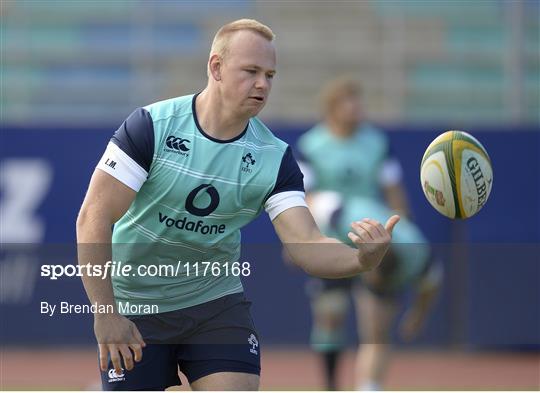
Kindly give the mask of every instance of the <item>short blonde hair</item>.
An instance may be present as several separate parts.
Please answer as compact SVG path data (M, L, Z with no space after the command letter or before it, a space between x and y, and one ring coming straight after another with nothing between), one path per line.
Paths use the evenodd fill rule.
M223 58L226 54L232 33L244 30L248 30L257 33L271 42L274 40L275 36L271 29L267 26L253 19L239 19L222 26L215 35L211 46L210 55L217 54Z
M361 84L351 76L342 76L328 82L323 88L320 95L320 105L325 116L331 113L335 107L336 103L342 98L348 96L356 96L360 97L362 92Z

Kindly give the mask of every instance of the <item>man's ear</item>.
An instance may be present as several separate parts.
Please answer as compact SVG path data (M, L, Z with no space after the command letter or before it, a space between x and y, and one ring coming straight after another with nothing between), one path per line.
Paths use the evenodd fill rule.
M221 76L222 58L218 54L214 54L210 57L209 62L209 70L210 74L215 81L219 81L221 80Z

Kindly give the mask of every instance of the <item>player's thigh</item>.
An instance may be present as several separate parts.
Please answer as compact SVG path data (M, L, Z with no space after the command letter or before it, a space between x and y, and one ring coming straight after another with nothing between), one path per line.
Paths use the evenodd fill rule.
M254 391L259 389L259 375L246 373L234 372L218 372L202 377L191 383L191 389L198 391L214 391L218 390L233 391L233 390Z
M351 285L350 280L320 280L320 289L309 292L309 294L314 323L321 327L338 327L344 323L349 306L349 299L348 295L350 290Z
M224 380L236 383L237 376L247 374L255 376L257 380L260 373L260 367L261 345L250 312L250 302L246 300L243 294L235 294L224 297L205 306L207 312L210 307L212 312L208 313L200 310L191 314L192 318L197 319L203 315L211 318L204 318L198 325L197 330L184 340L177 348L176 354L178 365L191 384L213 374L225 374ZM215 381L217 377L212 377L206 381ZM242 378L238 382L242 382L247 378ZM255 378L251 377L247 381L251 381ZM233 374L228 378L226 374Z
M357 314L359 333L364 343L384 343L388 341L390 334L390 330L397 316L398 306L397 300L393 295L383 296L376 294L363 286L356 294L355 299Z

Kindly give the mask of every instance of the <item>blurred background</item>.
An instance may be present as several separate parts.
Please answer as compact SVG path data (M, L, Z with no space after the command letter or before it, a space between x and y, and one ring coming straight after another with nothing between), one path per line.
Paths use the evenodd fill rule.
M539 2L535 0L421 1L205 1L1 1L0 217L0 357L0 389L85 389L98 379L91 316L49 317L39 314L40 301L84 303L87 299L78 278L48 281L38 275L41 263L74 263L75 220L91 174L112 133L135 108L163 99L197 92L206 85L206 61L213 36L221 25L241 17L253 17L270 26L277 36L278 72L270 99L261 116L277 136L294 145L300 135L318 121L317 95L324 82L346 72L362 82L364 108L373 122L387 131L394 152L404 166L404 178L415 219L444 261L446 272L444 286L434 313L421 337L413 344L396 343L399 352L390 370L389 387L396 389L540 389L540 263L540 83ZM302 289L306 276L282 263L278 241L265 214L243 231L246 255L254 261L254 273L244 282L248 296L254 301L253 316L264 343L262 389L320 389L322 379L308 346L310 323L309 303ZM489 152L495 170L492 195L480 214L466 221L451 221L437 214L424 198L419 181L419 164L424 150L434 137L449 129L462 129L475 135ZM346 360L340 385L351 388L352 358ZM349 322L351 351L357 343L352 316Z

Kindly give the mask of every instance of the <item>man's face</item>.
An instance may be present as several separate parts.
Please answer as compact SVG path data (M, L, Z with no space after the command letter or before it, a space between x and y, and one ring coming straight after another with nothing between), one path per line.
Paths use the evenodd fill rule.
M362 118L362 112L361 108L360 97L356 94L349 93L344 95L338 99L334 106L332 115L336 121L342 124L348 128L354 128L361 122Z
M251 31L238 31L231 38L227 52L222 62L220 89L226 101L228 108L240 116L252 117L257 115L266 104L271 88L276 66L276 57L274 45L263 37Z

